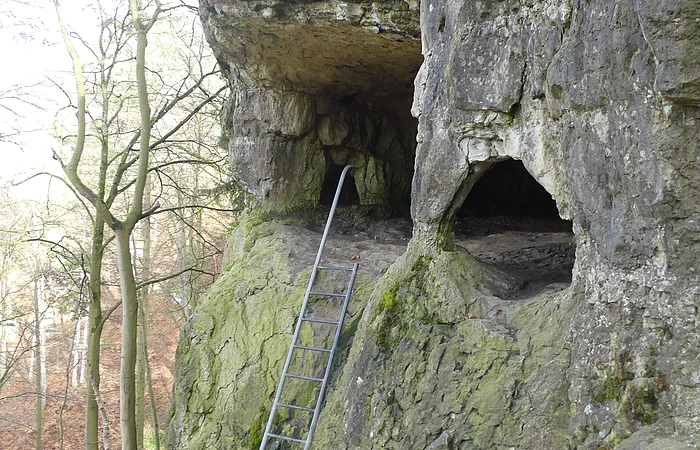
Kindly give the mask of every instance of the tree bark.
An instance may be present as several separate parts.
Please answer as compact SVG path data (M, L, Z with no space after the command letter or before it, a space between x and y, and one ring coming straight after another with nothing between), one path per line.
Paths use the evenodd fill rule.
M31 348L29 369L28 376L29 379L35 378L36 353L37 341L36 326L37 325L33 324L34 331L32 333Z
M110 450L111 447L109 437L109 423L105 405L102 401L101 396L98 389L94 391L94 396L99 409L99 412L102 419L102 424L103 446L104 450ZM98 385L98 383L94 380L92 380L93 385Z
M70 385L75 388L78 384L78 374L80 362L80 353L79 349L80 345L81 333L82 317L78 316L75 320L74 332L69 362L70 368Z
M108 156L104 150L107 142L103 140L100 168L98 194L93 193L83 183L78 174L78 169L84 149L86 134L86 114L85 85L83 74L82 63L72 43L70 35L64 19L60 0L54 0L58 20L64 43L72 61L77 93L77 107L76 116L78 124L76 132L76 141L69 163L65 164L55 155L69 180L76 190L93 205L97 213L94 219L90 261L90 302L88 315L90 327L87 352L87 365L88 377L86 385L86 401L85 446L86 450L98 450L98 407L95 394L99 389L100 344L102 328L101 291L101 273L105 224L112 224L116 222L104 201Z
M7 315L6 301L7 291L7 281L3 266L3 271L0 275L0 380L2 379L2 375L8 370L9 366L7 359L8 358L7 339L6 317ZM3 385L0 382L0 387Z
M95 391L99 389L100 375L99 369L100 359L100 347L103 322L101 299L101 278L105 222L99 214L95 219L91 249L89 288L90 292L88 314L88 322L89 332L87 342L87 370L88 374L86 382L86 403L85 446L86 450L99 450L99 425L98 421L99 411Z
M190 266L190 262L188 256L188 240L183 219L176 214L172 214L176 224L176 231L177 235L176 239L178 270L181 272L178 278L180 290L180 300L179 305L183 313L185 321L190 319L192 312L192 284L191 286L192 276L190 272L185 272L185 268ZM184 205L182 192L177 191L178 205L181 209Z
M59 450L64 450L64 414L67 404L69 387L72 383L71 378L76 366L71 367L70 362L71 360L69 355L69 362L67 369L66 367L65 382L62 401L59 411ZM70 356L72 354L78 343L79 333L76 331L69 347L69 354ZM76 308L77 312L76 327L78 328L82 318L80 315L80 306ZM85 328L87 328L87 324L85 324Z
M87 351L88 329L88 317L81 317L83 333L80 340L80 363L79 372L78 383L81 384L85 383L85 375L86 365Z
M138 309L137 344L136 365L136 396L135 413L136 427L137 449L143 450L144 434L145 410L145 391L144 387L145 377L145 368L143 352L143 347L145 344L144 327L144 323L145 318L143 312L145 299L143 288L140 293L140 301ZM144 270L141 270L141 278L144 274Z
M154 443L155 445L154 450L160 450L160 445L159 424L157 407L152 382L151 372L150 368L150 364L148 360L148 347L146 342L144 349L144 354L146 362L145 366L146 372L146 377L149 395L152 414L153 427L154 437Z
M147 349L147 345L148 325L147 321L148 315L150 286L146 285L140 290L141 298L141 302L138 312L138 339L137 368L136 372L137 376L136 394L137 398L136 407L137 439L139 449L143 448L145 416L145 396L146 374L148 362ZM151 273L150 269L151 261L151 226L149 217L141 221L141 231L143 242L141 276L141 280L147 280L151 278ZM152 186L150 178L148 178L144 192L144 203L148 205L151 201L151 190Z
M120 418L123 450L133 450L137 448L137 439L135 413L135 370L137 339L137 322L138 308L136 286L129 247L129 239L136 223L144 217L144 193L148 178L148 168L150 152L152 121L145 67L146 61L147 34L155 22L160 12L160 0L155 0L156 9L147 24L141 23L138 0L130 0L130 8L133 26L137 32L136 65L136 72L139 108L140 112L140 131L138 165L134 188L133 202L126 218L120 227L115 227L123 302L121 379L120 380Z
M122 449L127 450L137 449L135 410L135 375L137 331L137 292L129 245L131 229L121 229L115 231L119 273L122 298L122 342L120 372L120 427L122 439Z

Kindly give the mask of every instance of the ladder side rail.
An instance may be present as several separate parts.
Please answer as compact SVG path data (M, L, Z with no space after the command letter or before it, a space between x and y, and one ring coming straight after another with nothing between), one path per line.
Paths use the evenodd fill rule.
M327 220L314 264L311 274L309 282L295 329L290 347L287 356L274 401L271 410L261 444L260 450L265 450L273 424L274 417L282 392L286 374L290 365L294 349L294 344L296 344L302 323L302 318L307 307L309 297L318 271L323 251L339 199L344 181L348 171L357 166L347 165L343 170L336 190L334 198Z
M349 170L357 167L353 165L346 165L341 174L328 217L326 223L313 268L312 273L312 277L309 284L309 290L311 290L316 273L320 264L321 258L334 216L346 176Z
M304 450L309 450L311 445L313 435L320 412L321 406L325 393L331 370L332 363L334 358L348 306L358 269L358 263L354 263L352 272L341 313L328 360L316 405L312 419L307 436L307 440L305 445Z

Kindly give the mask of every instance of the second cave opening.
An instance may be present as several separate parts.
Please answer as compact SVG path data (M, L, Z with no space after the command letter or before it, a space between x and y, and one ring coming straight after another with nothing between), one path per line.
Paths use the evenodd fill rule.
M555 203L551 196L527 171L521 161L509 159L508 160L494 164L473 186L467 198L458 212L456 217L493 217L504 216L528 218L537 218L554 221L559 220L559 213Z
M356 166L348 174L341 192L339 207L356 206L359 212L374 219L407 218L410 213L411 185L413 176L416 144L417 120L409 114L413 90L407 88L399 89L386 87L375 93L371 103L367 98L357 95L338 98L320 99L317 132L326 163L319 198L319 205L330 206L343 168L349 164Z
M571 222L561 219L555 202L549 192L536 181L520 161L510 159L493 164L474 184L455 217L455 243L465 249L483 263L495 267L510 277L510 284L496 295L505 299L517 299L526 298L548 291L562 290L571 283L575 252L575 242Z

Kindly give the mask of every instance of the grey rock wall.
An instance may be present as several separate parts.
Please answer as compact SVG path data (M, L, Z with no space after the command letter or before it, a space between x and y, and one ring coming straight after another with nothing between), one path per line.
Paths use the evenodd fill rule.
M329 164L359 164L355 178L361 203L381 215L401 214L409 192L414 231L407 253L394 264L369 296L344 365L336 372L319 425L316 448L545 449L687 449L700 447L700 171L700 4L691 0L517 1L425 0L421 2L275 2L202 0L201 12L209 40L231 79L232 97L224 119L233 169L239 182L271 208L316 205ZM453 218L473 185L489 166L508 158L520 159L533 177L553 196L562 217L572 221L577 240L573 283L567 290L516 303L496 299L489 287L503 281L454 246ZM175 405L173 427L186 449L188 420L182 411L197 410L197 401ZM270 392L259 392L254 398L263 404ZM181 368L177 379L185 379L189 370ZM418 120L417 132L408 111Z
M572 417L567 432L588 431L582 446L615 445L644 424L666 419L666 431L695 436L699 428L698 383L690 381L698 365L698 244L700 113L698 107L698 62L689 60L698 43L697 5L684 2L442 2L428 1L421 4L424 63L417 78L413 112L420 118L412 210L418 237L441 248L449 248L451 218L485 164L507 156L523 160L530 173L553 195L563 216L572 220L578 243L573 290L583 293L584 308L570 327L571 366L567 374Z
M409 114L413 78L421 62L417 3L398 1L376 2L245 2L229 1L203 1L200 9L207 36L230 80L231 98L222 120L228 143L232 172L239 183L273 210L313 207L318 204L324 180L330 165L356 164L360 167L355 175L361 207L377 216L407 215L410 202L410 184L413 172L416 121Z

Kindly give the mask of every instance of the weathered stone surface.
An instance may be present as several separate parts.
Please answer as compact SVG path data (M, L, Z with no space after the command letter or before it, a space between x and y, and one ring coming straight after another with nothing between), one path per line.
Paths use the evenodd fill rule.
M639 1L637 8L639 24L656 66L656 74L653 86L663 98L673 103L700 106L700 69L697 63L700 56L700 27L697 22L700 15L700 6L697 2L684 0L662 2L656 1Z
M601 2L573 5L566 2L509 2L469 4L470 20L456 18L464 9L461 2L430 1L421 3L425 62L417 79L413 110L420 120L412 209L417 234L422 240L449 249L452 215L486 163L508 156L523 160L530 173L554 196L562 216L572 219L578 243L574 289L589 306L576 315L570 329L571 364L564 381L569 385L571 445L592 449L600 445L614 447L641 426L666 416L673 417L674 432L684 436L698 428L697 385L682 380L683 368L698 364L697 249L700 244L695 214L698 210L700 109L691 106L698 62L680 64L669 48L680 48L697 39L697 25L684 12L696 7L665 3ZM451 68L463 65L465 47L477 56L460 76ZM476 100L464 97L496 81L501 83ZM653 32L666 52L662 58L649 43ZM617 387L610 389L612 374L617 373ZM519 83L515 82L518 67L523 67ZM661 58L674 68L667 73ZM676 21L673 32L667 29L669 21Z
M567 0L476 2L468 0L425 0L419 4L396 2L203 2L202 14L211 41L235 88L225 121L234 169L239 180L273 209L297 200L301 206L316 205L327 164L357 163L356 183L361 205L376 206L383 215L398 212L412 172L411 209L414 231L409 249L366 294L367 301L344 366L336 372L317 431L315 448L606 449L698 448L700 444L700 329L700 82L698 4L690 0L639 0L571 2ZM517 303L494 298L492 286L509 282L454 247L453 218L475 182L493 164L508 158L518 159L555 200L561 216L571 220L577 237L573 284L568 289ZM217 389L256 391L252 409L268 400L272 387L217 380L207 368L221 364L212 353L221 342L210 324L222 321L206 307L226 297L214 290L183 344L177 380L182 391L202 388L201 394L177 397L173 421L182 448L205 448L198 430L220 426L222 414L247 398L241 393L222 398ZM231 438L220 432L214 445L236 449L259 414L257 409L243 416ZM418 120L414 173L411 125L405 98L415 74L412 113ZM233 289L260 271L240 260ZM277 296L276 284L290 274L273 273L258 295ZM423 63L417 74L416 40L419 7ZM259 375L271 367L254 361L248 368ZM274 251L293 251L302 242L291 240ZM271 303L272 315L284 314L286 306ZM235 339L255 347L254 339L243 333ZM249 296L243 291L236 301L247 305ZM280 355L276 344L263 354Z
M258 448L285 359L293 330L305 292L321 234L304 228L298 219L286 219L257 211L243 219L230 236L223 273L198 304L195 315L186 325L179 342L177 357L177 372L168 438L171 448L193 449ZM351 266L353 257L362 259L362 267L357 276L353 299L340 344L341 355L346 351L366 300L381 274L402 252L405 246L397 246L396 241L402 242L402 233L410 233L410 225L393 222L391 226L380 224L369 233L364 227L342 226L343 217L336 219L336 227L351 235L330 237L324 255L324 265ZM320 274L315 289L343 293L348 283L347 274ZM302 328L301 343L318 347L329 347L329 327ZM313 385L307 385L286 390L299 404L313 399ZM312 303L313 312L321 317L337 316L340 306ZM301 366L297 372L318 374L320 361L296 360ZM380 227L389 231L380 233Z
M559 297L544 297L526 303L508 321L508 326L497 326L503 313L486 310L489 296L477 289L488 283L489 275L468 255L462 252L425 251L414 245L389 271L370 300L357 333L362 341L353 345L344 371L322 413L315 443L320 449L338 445L342 448L425 448L436 443L447 430L454 448L565 448L568 405L565 373L571 356L563 344L570 314L575 314L576 299L569 293ZM336 423L338 417L344 418L340 426Z
M414 76L421 62L417 3L392 0L383 2L315 2L203 1L201 12L208 38L231 81L231 98L223 119L234 177L246 189L272 209L312 207L318 204L323 183L330 165L357 164L360 168L359 204L380 216L408 214L415 143L416 122L408 112Z

